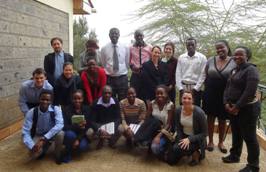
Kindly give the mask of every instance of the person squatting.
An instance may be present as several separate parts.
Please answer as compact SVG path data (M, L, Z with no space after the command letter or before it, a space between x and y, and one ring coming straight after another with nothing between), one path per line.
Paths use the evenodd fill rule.
M259 114L259 103L255 95L259 80L258 70L255 65L249 62L252 55L250 49L244 46L239 46L232 52L227 40L219 40L214 43L216 54L209 58L197 51L197 42L195 38L188 38L185 43L187 51L175 58L175 44L171 42L166 42L162 50L160 46L151 46L144 41L144 33L140 30L136 30L134 34L135 42L130 48L119 42L120 32L118 28L111 28L109 32L110 42L97 51L98 47L96 40L88 40L85 51L80 55L78 73L74 72L72 56L64 51L62 39L57 37L51 39L51 45L54 51L44 57L44 68L36 68L32 74L32 78L22 83L19 93L19 106L25 118L22 130L22 138L33 159L42 159L54 143L55 160L57 164L70 162L74 151L82 153L90 149L93 142L96 141L96 149L100 149L107 143L112 148L116 148L116 144L120 137L124 137L126 147L133 149L144 148L159 159L171 165L175 164L184 156L191 156L190 166L198 165L205 157L205 149L212 152L215 145L213 140L214 124L216 117L218 118L219 136L218 149L226 155L227 149L223 143L225 134L226 119L230 119L232 134L232 147L229 154L221 159L223 163L238 163L242 152L243 140L247 146L247 164L240 172L250 171L259 172L259 146L256 136L256 121ZM128 70L132 71L129 83L128 76ZM176 96L176 90L179 96L179 102Z

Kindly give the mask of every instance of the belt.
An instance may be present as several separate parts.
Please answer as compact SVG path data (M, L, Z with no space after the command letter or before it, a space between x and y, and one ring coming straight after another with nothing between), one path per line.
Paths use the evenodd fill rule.
M107 77L112 78L121 78L127 76L127 75L114 76L107 75Z
M181 81L181 84L186 85L195 85L197 84L189 81Z

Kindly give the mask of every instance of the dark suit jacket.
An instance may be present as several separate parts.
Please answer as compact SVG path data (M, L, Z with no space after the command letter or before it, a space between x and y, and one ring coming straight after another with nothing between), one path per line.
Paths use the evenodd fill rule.
M49 53L49 54L45 56L44 63L44 70L45 70L47 75L47 79L52 86L54 87L55 80L54 76L55 66L55 53ZM64 51L64 62L69 62L73 63L74 62L73 58L74 57L69 54L70 53L65 53Z
M159 61L158 65L158 69L156 69L152 61L150 60L143 64L143 67L141 73L141 84L142 92L141 94L143 99L146 100L151 100L155 99L155 90L157 86L162 84L168 86L169 84L169 80L167 64L161 61Z

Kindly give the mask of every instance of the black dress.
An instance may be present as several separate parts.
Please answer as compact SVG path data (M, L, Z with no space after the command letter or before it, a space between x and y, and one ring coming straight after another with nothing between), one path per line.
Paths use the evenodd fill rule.
M229 76L230 76L232 69L234 69L236 65L232 58L230 59L223 69L220 70L217 68L216 59L220 57L213 57L208 60L206 67L206 75L205 84L204 82L205 87L203 95L203 109L207 115L211 115L217 117L219 118L217 119L225 120L228 116L226 111L225 110L223 102L223 95L226 85Z
M141 89L142 100L150 100L150 101L155 99L155 90L157 86L163 84L167 86L169 85L169 77L168 73L167 64L161 61L158 62L158 67L155 67L152 61L150 60L143 64L143 69L141 73L141 85L142 91Z

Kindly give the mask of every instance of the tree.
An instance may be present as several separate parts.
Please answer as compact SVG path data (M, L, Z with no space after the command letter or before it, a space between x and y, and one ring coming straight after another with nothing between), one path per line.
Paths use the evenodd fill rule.
M145 4L138 10L136 12L134 19L143 20L143 25L141 28L146 32L145 37L154 44L162 44L168 41L172 41L176 43L177 55L185 51L184 41L189 37L195 37L198 41L198 48L209 57L215 54L214 49L214 42L220 39L225 39L229 41L232 47L240 44L245 45L251 48L253 52L253 62L258 65L261 75L261 81L266 84L266 70L263 68L266 64L266 59L264 55L266 52L266 23L265 19L266 15L266 5L264 0L193 0L147 0Z
M85 48L85 44L88 39L95 39L97 42L97 36L95 30L89 30L88 24L86 19L83 15L82 17L80 17L76 20L74 20L73 27L73 33L74 51L74 56L75 64L78 64L75 62L79 59L79 55L83 52Z

